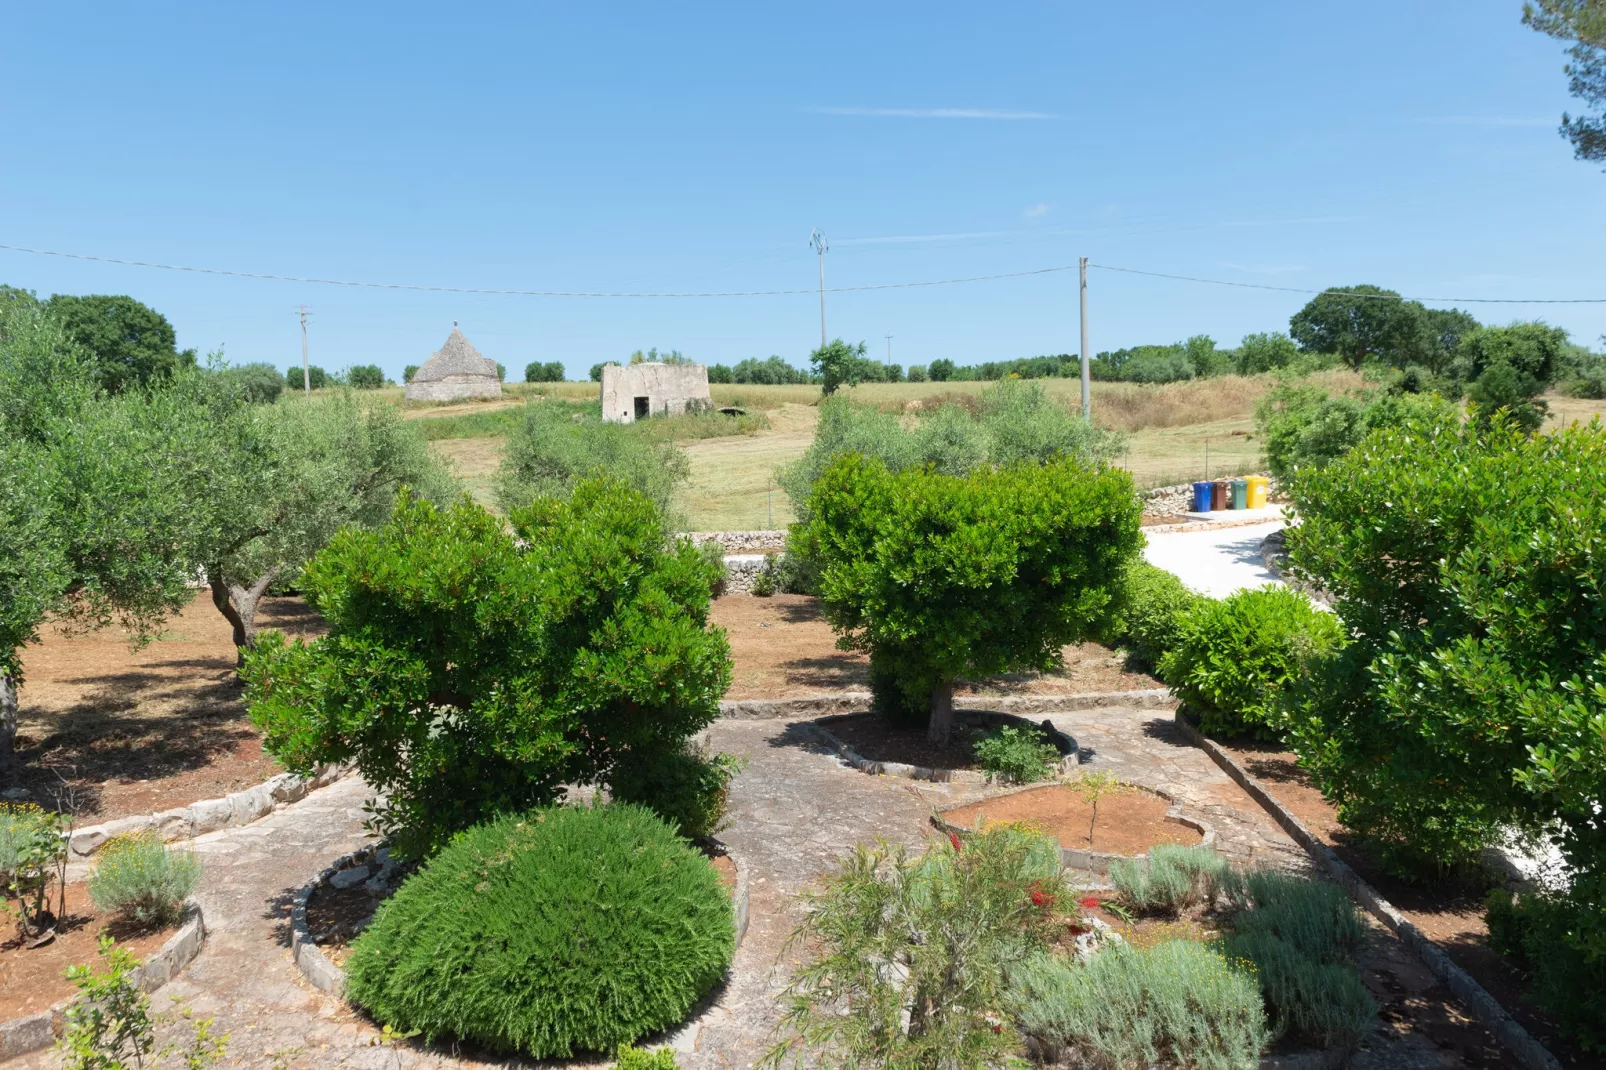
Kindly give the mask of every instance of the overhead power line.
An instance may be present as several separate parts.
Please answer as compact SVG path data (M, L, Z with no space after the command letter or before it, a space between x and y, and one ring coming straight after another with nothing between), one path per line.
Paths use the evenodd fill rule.
M1430 296L1415 297L1393 294L1363 294L1341 289L1317 290L1205 278L1089 263L1088 267L1129 274L1214 285L1312 295L1340 294L1354 298L1403 301L1454 303L1515 304L1606 304L1606 298L1555 299L1551 298L1487 298Z
M707 291L600 291L511 289L345 280L179 265L0 244L0 249L21 253L144 268L251 279L370 289L505 296L646 299L760 297L873 291L953 285L1034 276L1079 270L1080 264L1059 265L1019 271L928 280L795 289ZM1606 298L1492 298L1355 294L1333 289L1310 289L1241 282L1143 270L1089 262L1088 268L1177 281L1316 296L1341 293L1355 298L1464 304L1606 304Z
M938 286L1044 274L1074 270L1074 266L1060 266L1013 272L933 280L819 288L733 291L581 291L505 289L330 279L167 264L86 254L28 248L0 243L0 249L29 254L166 270L252 279L374 289L509 296L601 298L707 298L780 296Z

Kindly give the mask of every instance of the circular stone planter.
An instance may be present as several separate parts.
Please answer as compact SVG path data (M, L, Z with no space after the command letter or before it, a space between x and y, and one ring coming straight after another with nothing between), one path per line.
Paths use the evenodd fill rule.
M1128 861L1148 858L1148 851L1135 855L1124 855L1060 846L1062 868L1106 874L1112 862L1119 860ZM1216 832L1210 824L1201 819L1184 813L1174 796L1162 791L1133 784L1132 789L1157 797L1168 803L1168 808L1162 820L1199 832L1201 839L1197 846L1213 848L1216 841ZM947 821L941 814L933 814L930 819L933 825L941 831L958 835L962 838L974 835L977 830ZM992 801L1013 795L1040 789L1043 784L993 797Z
M190 900L185 902L179 928L160 948L145 959L133 974L134 983L146 994L154 992L184 969L200 953L205 937L204 919L198 902ZM0 1023L0 1060L5 1060L50 1047L65 1029L65 1013L79 997L73 996L59 1002L46 1010Z
M830 724L844 717L863 715L854 713L826 717L798 726L852 767L869 775L883 775L938 782L983 784L987 782L986 774L976 770L919 766L906 763L881 761L866 758L830 731ZM1013 714L988 710L956 709L954 713L955 725L991 729L1007 726L1034 729L1044 734L1060 753L1061 757L1055 769L1055 775L1069 774L1079 763L1079 748L1075 738L1058 729L1047 718L1039 723Z
M301 973L315 988L338 998L344 998L345 973L329 959L314 941L308 922L308 907L312 896L318 889L327 885L340 871L370 862L374 857L377 847L369 846L341 857L296 892L291 908L291 955ZM739 948L748 928L750 912L748 872L741 859L727 850L726 854L735 865L736 879L732 892L735 947ZM711 1007L699 1005L694 1019L675 1032L677 1038L689 1032L695 1037L698 1024ZM716 986L715 993L723 986Z

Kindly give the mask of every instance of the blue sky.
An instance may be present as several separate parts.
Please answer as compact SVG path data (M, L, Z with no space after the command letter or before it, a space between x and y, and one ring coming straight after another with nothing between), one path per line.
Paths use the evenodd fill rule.
M26 5L9 12L0 45L0 243L247 272L466 287L605 291L807 289L816 283L810 228L828 233L827 285L875 284L1032 270L1076 261L1303 289L1372 281L1416 296L1605 298L1606 174L1576 160L1554 130L1566 97L1562 45L1520 26L1518 0L1355 1L1342 6L1285 3L652 5ZM778 353L800 364L820 336L815 297L592 300L436 294L240 279L0 253L0 280L41 292L128 292L167 314L185 347L225 347L232 362L300 363L296 305L309 305L312 360L329 369L373 361L394 375L437 349L454 322L515 377L532 360L562 360L573 375L639 347L675 348L710 363ZM829 295L830 331L907 364L945 357L964 363L1077 349L1074 271L963 285ZM1206 333L1229 345L1248 331L1284 329L1303 297L1093 271L1090 278L1094 351ZM1606 306L1469 306L1485 323L1540 316L1593 345L1606 329Z

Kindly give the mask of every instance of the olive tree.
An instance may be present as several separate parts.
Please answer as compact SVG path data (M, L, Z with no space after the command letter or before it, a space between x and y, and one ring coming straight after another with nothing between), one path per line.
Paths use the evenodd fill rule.
M37 639L38 627L66 590L70 579L60 527L53 516L45 452L21 442L0 440L0 770L11 761L18 717L17 687L21 680L21 648Z
M868 651L877 705L885 712L906 717L927 715L929 738L942 745L950 738L955 681L1010 671L1058 668L1064 644L1093 637L1121 571L1140 547L1139 506L1128 474L1064 458L950 475L915 466L895 473L879 460L851 453L838 457L819 475L808 500L808 519L792 531L801 551L820 566L819 595L842 648Z
M330 396L229 413L210 430L191 436L196 446L213 447L218 463L193 492L199 525L191 552L197 571L204 575L215 606L231 626L233 640L242 657L256 639L255 613L262 597L275 582L291 579L343 526L376 527L388 519L399 488L405 484L432 501L445 502L458 493L455 481L429 450L420 433L391 406L363 404L346 391Z
M136 391L110 399L99 392L97 363L40 306L12 301L0 315L0 762L10 758L14 740L22 648L37 638L39 625L52 613L72 624L92 626L118 619L138 638L149 635L156 622L191 596L184 559L185 502L163 475L175 436L144 410L151 404ZM121 433L131 418L150 433L140 437Z
M596 417L579 415L562 403L538 402L527 404L507 443L496 481L496 501L508 513L540 497L567 497L581 481L607 475L621 480L652 501L671 527L675 518L673 499L676 488L690 476L690 460L673 442L652 442L635 426L605 422Z

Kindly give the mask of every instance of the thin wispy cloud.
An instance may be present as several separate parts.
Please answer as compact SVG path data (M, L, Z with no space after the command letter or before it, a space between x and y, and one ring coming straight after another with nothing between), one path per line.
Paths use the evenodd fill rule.
M1522 118L1475 116L1441 116L1420 118L1414 121L1423 124L1482 126L1545 127L1556 125L1557 120L1550 118Z
M1025 209L1023 215L1027 218L1038 218L1047 214L1050 210L1050 206L1045 202L1040 202Z
M802 109L805 113L841 116L931 119L1005 120L1010 121L1029 120L1049 120L1058 118L1056 114L1046 112L979 108L912 108L837 106L809 106Z
M1222 221L1219 225L1225 227L1242 227L1246 228L1288 225L1316 225L1349 223L1363 221L1367 216L1325 216L1275 219Z

